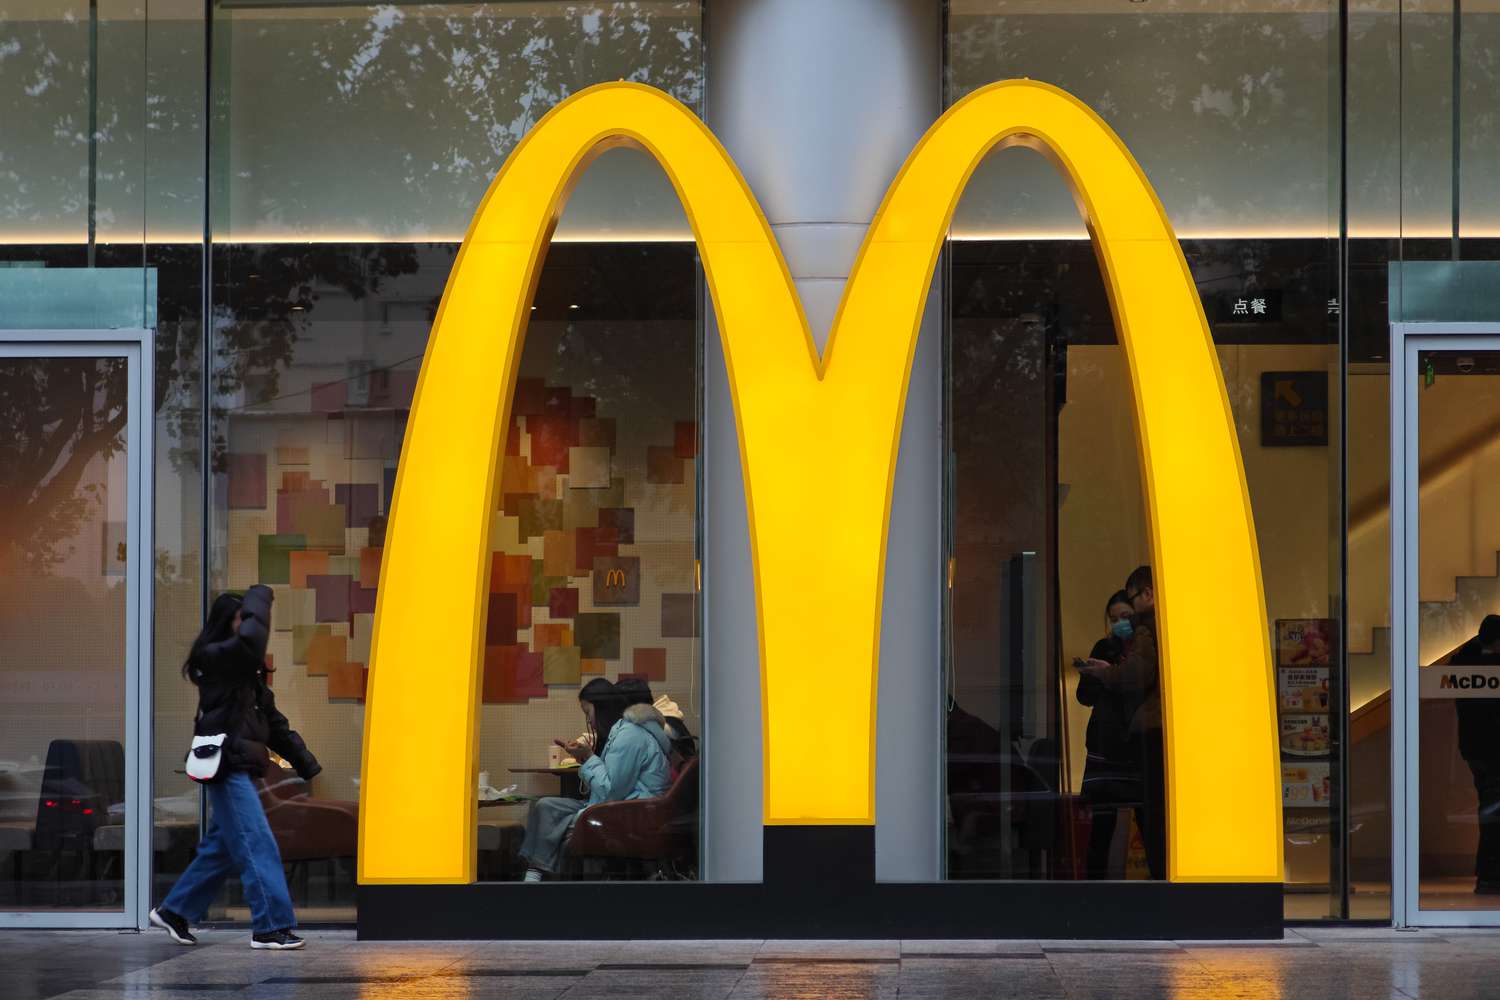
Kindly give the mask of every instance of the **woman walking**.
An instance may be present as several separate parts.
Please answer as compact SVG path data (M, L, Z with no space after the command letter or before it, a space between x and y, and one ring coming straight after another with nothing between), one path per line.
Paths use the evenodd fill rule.
M306 942L294 933L295 919L278 849L253 782L269 768L268 747L290 763L304 781L322 771L319 763L276 707L266 680L265 650L269 636L272 594L268 586L252 586L243 598L227 593L217 598L181 672L198 687L199 703L194 726L194 736L225 735L217 774L205 784L210 805L209 826L193 860L160 907L150 911L150 922L166 931L180 945L196 944L190 925L203 917L227 876L238 872L252 917L252 948L278 950L300 949Z

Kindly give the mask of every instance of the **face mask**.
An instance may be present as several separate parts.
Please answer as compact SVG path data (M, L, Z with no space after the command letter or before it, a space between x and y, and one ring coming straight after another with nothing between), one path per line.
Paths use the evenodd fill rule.
M1122 640L1127 640L1133 635L1133 627L1131 622L1128 618L1114 621L1110 627L1111 633L1116 637Z

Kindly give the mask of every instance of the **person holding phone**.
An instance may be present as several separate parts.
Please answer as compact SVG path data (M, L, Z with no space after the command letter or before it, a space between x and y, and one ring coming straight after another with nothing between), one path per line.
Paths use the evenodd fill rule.
M528 813L525 834L520 854L528 866L523 882L538 882L559 870L568 837L581 812L595 803L662 796L670 788L670 770L667 753L671 746L661 714L650 704L628 704L616 686L604 678L595 678L582 688L578 698L589 732L588 741L554 741L580 764L580 777L589 790L585 800L549 796L536 800Z
M1104 687L1125 699L1129 710L1129 734L1140 760L1144 811L1139 814L1151 878L1164 881L1167 876L1168 817L1166 795L1165 746L1161 704L1159 655L1152 568L1143 564L1129 575L1123 592L1132 609L1130 642L1124 655L1117 664L1092 658L1079 667L1081 675L1096 677Z
M1134 707L1124 693L1108 685L1103 675L1085 659L1074 659L1079 675L1075 696L1080 704L1092 708L1086 732L1086 762L1081 791L1091 810L1090 831L1086 862L1087 878L1098 880L1123 877L1110 869L1110 854L1120 808L1133 806L1143 830L1142 783L1138 751L1128 731ZM1094 644L1089 658L1095 662L1116 666L1124 657L1134 630L1131 619L1134 610L1124 590L1115 592L1106 603L1106 635Z

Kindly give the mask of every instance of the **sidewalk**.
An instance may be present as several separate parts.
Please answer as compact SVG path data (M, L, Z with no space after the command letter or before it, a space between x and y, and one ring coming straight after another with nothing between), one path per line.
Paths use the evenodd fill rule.
M698 998L1087 998L1176 997L1198 999L1266 997L1338 1000L1342 998L1500 998L1500 931L1401 932L1362 928L1300 928L1278 942L1201 943L1036 941L676 942L546 942L358 943L351 932L307 932L308 948L297 953L252 952L247 931L204 931L196 948L177 947L162 933L0 931L0 998L8 1000L223 997L286 1000L525 998L529 1000L622 996L683 1000Z

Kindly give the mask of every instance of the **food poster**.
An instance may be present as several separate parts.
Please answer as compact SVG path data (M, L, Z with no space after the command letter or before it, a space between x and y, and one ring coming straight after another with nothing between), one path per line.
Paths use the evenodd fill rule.
M1276 621L1277 649L1277 663L1279 667L1321 667L1326 669L1333 663L1334 637L1334 622L1329 619L1285 619Z
M1315 757L1327 755L1330 749L1330 735L1328 715L1292 714L1282 714L1280 721L1280 745L1283 757Z
M1279 713L1316 713L1327 714L1329 710L1329 667L1277 667Z
M1332 693L1330 688L1336 657L1336 623L1328 619L1285 619L1276 621L1275 636L1276 675L1285 834L1305 844L1307 836L1327 833L1333 794L1330 762Z
M1330 764L1324 760L1296 763L1287 762L1282 765L1283 808L1328 808L1331 794ZM1288 830L1293 826L1289 822Z

